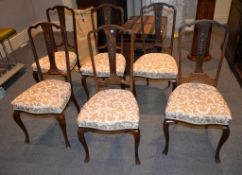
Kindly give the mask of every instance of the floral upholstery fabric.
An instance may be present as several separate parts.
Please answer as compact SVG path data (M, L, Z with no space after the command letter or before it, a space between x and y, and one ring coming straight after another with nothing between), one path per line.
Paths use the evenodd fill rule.
M173 119L199 125L204 124L211 124L228 125L232 119L230 110L226 102L222 96L215 87L208 85L200 83L184 83L177 87L172 93L169 98L166 109L165 114L167 119Z
M55 53L55 59L57 68L61 71L65 73L66 73L66 62L65 53L64 51L60 51ZM49 60L48 56L46 56L41 58L40 57L39 62L40 66L43 73L46 73L50 68ZM74 66L75 66L77 61L77 57L75 53L73 52L69 52L70 69L72 70ZM33 71L37 71L37 67L36 63L33 63L32 65Z
M149 78L154 79L163 79L161 78L173 79L177 77L178 69L177 70L177 65L175 60L171 55L162 53L149 53L140 57L134 64L134 76Z
M17 110L35 114L39 114L54 113L58 114L62 112L64 109L70 98L71 94L71 88L70 83L59 80L51 79L47 79L49 80L44 80L34 85L16 97L11 103L13 107L14 110Z
M98 77L108 77L110 76L110 72L109 63L108 53L100 53L96 55L95 54L94 59L96 68L96 72ZM126 63L125 57L122 54L116 53L116 69L117 75L122 77L124 74ZM93 76L93 74L92 63L90 59L89 61L80 68L80 70L83 76L84 75L89 76Z
M134 96L131 92L127 90L113 89L105 90L99 92L92 97L83 107L81 111L78 116L77 122L79 127L84 127L97 129L102 130L110 131L114 130L131 129L137 129L139 124L139 110L137 102Z

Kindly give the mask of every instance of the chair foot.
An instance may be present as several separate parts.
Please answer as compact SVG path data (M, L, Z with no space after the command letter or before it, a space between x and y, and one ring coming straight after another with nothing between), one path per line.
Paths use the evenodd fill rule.
M132 130L132 135L134 136L135 144L135 163L139 165L141 162L140 162L138 150L140 142L140 130L138 129L136 130Z
M20 117L20 111L14 111L13 114L14 121L17 123L24 133L25 135L25 143L29 143L29 137L28 132L22 121Z
M37 71L33 71L32 75L35 81L37 82L41 81L39 79L38 72Z
M85 138L84 133L85 135L85 129L80 127L78 129L78 135L80 143L83 145L85 152L86 155L85 156L84 162L87 163L88 163L90 159L89 156L89 152L87 144Z
M65 116L62 114L58 116L57 115L56 119L58 122L63 134L65 141L66 148L71 147L67 136L66 125Z
M87 77L86 76L82 76L82 85L86 94L87 98L88 101L89 99L90 98L88 89L86 81Z
M223 145L226 141L228 138L230 134L230 131L229 126L223 126L223 132L218 144L216 151L215 159L216 163L220 163L221 162L220 159L220 151Z

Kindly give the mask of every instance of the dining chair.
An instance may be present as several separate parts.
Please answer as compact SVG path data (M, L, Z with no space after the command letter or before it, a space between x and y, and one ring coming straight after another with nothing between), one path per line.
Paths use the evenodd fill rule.
M91 57L94 79L95 77L96 94L90 98L90 100L85 103L77 119L79 139L85 150L85 162L89 162L89 151L84 134L87 132L115 133L126 132L134 136L135 144L135 160L136 164L140 164L140 161L138 153L138 149L140 140L139 119L139 108L133 92L134 88L133 73L134 45L134 34L128 30L126 30L122 27L115 25L104 25L88 33L89 48ZM129 57L130 55L130 75L126 79L122 76L126 65L124 57L115 51L122 49L118 44L123 40L124 34L126 38L129 35L130 42L128 45L130 48ZM93 55L93 46L91 42L92 35L99 33L99 31L103 33L106 39L106 44L108 52L97 55ZM123 84L129 87L129 89L120 89L114 87L118 85ZM102 66L100 66L98 59L101 59ZM100 74L105 77L105 79L100 78ZM101 90L102 85L107 88Z
M38 76L41 80L29 88L16 97L11 103L13 107L13 116L14 120L19 126L23 131L25 135L25 142L29 144L29 136L28 132L21 119L20 114L25 113L31 114L34 118L45 118L49 116L56 118L61 128L65 141L66 148L71 146L68 140L66 129L66 125L64 113L71 100L74 104L78 112L80 111L79 105L74 96L70 70L70 60L69 58L70 52L68 52L67 39L66 32L64 28L55 24L47 22L42 22L44 23L39 23L33 26L29 27L28 34L34 57L36 63ZM57 51L54 36L53 29L60 30L62 37L62 41L64 44L65 65L65 71L61 68L57 66L56 59L57 55L56 53ZM48 57L48 61L50 64L49 69L44 71L40 66L40 62L41 58L39 53L44 51L37 46L42 45L46 50ZM34 34L37 30L43 32L43 37L34 38ZM65 80L63 81L55 78L59 75ZM55 75L54 79L50 77Z
M163 151L164 155L168 153L169 139L169 128L170 124L175 124L184 123L193 126L193 128L199 128L202 126L215 128L222 129L222 135L216 148L215 161L220 163L220 151L223 145L228 138L230 133L229 125L232 119L230 110L224 98L217 88L217 86L228 38L228 26L212 20L198 20L191 23L183 25L179 30L178 52L179 60L178 87L170 94L165 111L165 117L163 125L166 143ZM196 48L195 56L193 54L193 60L189 59L192 48ZM207 59L206 51L209 51L209 59Z
M91 8L91 13L92 25L93 29L96 29L98 25L98 26L110 24L113 24L122 26L124 23L124 13L123 8L112 4L102 4L97 7L92 9ZM99 52L98 56L95 57L103 57L99 59L101 61L96 61L96 63L98 67L102 67L102 63L104 60L108 61L108 55L106 49L105 51L106 46L105 43L106 43L104 34L102 33L98 33L93 36L94 40L96 41L97 45L98 46L96 51ZM82 77L82 84L87 95L88 99L90 98L89 93L86 81L88 77L93 77L93 73L91 60L90 59L84 63L81 67L80 70ZM102 72L97 72L97 76L104 78L106 78L106 74L104 73L108 71L107 69L100 69L98 70ZM97 14L98 24L97 24L96 24L96 16ZM118 63L117 68L117 70L121 68ZM123 47L122 49L122 55L123 53ZM100 53L101 51L102 53L101 55Z
M142 7L140 12L141 16L140 20L141 26L141 33L142 43L141 48L144 54L137 59L134 64L134 77L141 77L147 79L147 85L149 85L149 79L159 79L168 80L169 84L172 84L172 89L175 89L176 85L177 72L177 65L175 60L172 55L174 35L175 30L176 14L176 9L174 6L164 3L161 2L157 3L151 3L150 5Z
M66 6L61 5L57 5L46 10L46 14L48 22L56 22L67 30L71 30L68 28L67 18L71 20L72 31L70 36L67 41L67 45L70 51L69 55L70 69L73 70L76 65L80 68L79 57L77 45L76 23L74 10ZM65 59L65 53L60 49L64 46L64 42L56 44L56 38L54 41L57 51L59 48L59 51L55 52L56 56L56 67L66 72ZM49 56L45 55L39 61L42 71L45 72L49 69L50 64L48 61L48 57ZM35 62L32 65L33 73L33 77L37 83L39 80L37 66Z

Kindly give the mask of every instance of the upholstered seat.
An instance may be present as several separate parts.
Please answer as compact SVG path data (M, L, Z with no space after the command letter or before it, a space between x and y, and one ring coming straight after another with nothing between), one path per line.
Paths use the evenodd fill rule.
M100 53L96 55L95 54L94 58L96 66L96 72L98 77L107 77L110 75L109 64L108 53ZM125 65L126 67L126 62L125 58L122 54L116 53L116 58L117 56L116 63L116 67L117 75L122 77L124 75ZM93 72L91 60L90 60L84 64L80 69L82 75L89 76L93 76Z
M139 108L134 96L130 91L118 89L111 89L105 90L99 92L92 97L83 107L81 111L78 116L77 122L79 127L93 128L96 129L110 131L116 130L133 129L138 129L139 115Z
M65 52L63 51L57 51L59 52L55 52L55 60L57 68L61 71L65 73L66 73L66 61ZM48 56L43 56L45 57L40 58L39 62L41 69L42 72L45 73L50 69L50 65ZM77 57L75 53L70 51L69 52L70 67L71 71L76 64L77 62ZM35 61L32 65L33 71L37 71L37 67Z
M35 114L44 114L49 113L60 114L64 109L70 98L71 94L71 87L70 83L64 81L52 79L47 79L49 80L44 80L34 85L16 97L11 103L13 107L13 109L18 111L22 111Z
M168 54L160 53L149 53L140 57L134 64L134 76L149 78L154 79L159 79L163 78L172 79L177 77L178 69L177 71L177 66L176 62L174 58Z
M229 124L232 118L231 113L226 102L222 96L214 86L204 84L200 83L184 83L177 87L173 92L169 98L166 109L166 118L171 119L182 121L193 124L204 125L212 124L227 125Z

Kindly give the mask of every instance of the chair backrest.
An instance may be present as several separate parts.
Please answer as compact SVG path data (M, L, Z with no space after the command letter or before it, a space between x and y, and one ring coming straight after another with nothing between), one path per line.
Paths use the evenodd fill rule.
M67 19L70 19L72 24L73 35L73 45L68 39L67 42L68 47L73 49L76 54L78 59L77 60L79 60L79 57L77 43L77 37L76 26L75 13L73 9L66 6L60 5L58 5L47 9L46 12L46 14L48 22L54 22L56 19L59 23L59 25L65 28L66 31L67 29L69 24L66 23ZM59 43L61 44L57 44L57 47L60 47L64 45L64 43ZM78 66L80 67L79 62L80 61L77 61ZM57 19L55 18L53 17L57 17Z
M112 4L105 4L105 3L96 7L91 10L92 28L92 29L96 29L98 25L99 26L110 24L118 25L123 26L124 22L124 11L122 7ZM99 45L104 45L105 41L103 41L105 36L104 36L101 34L98 35L100 36L94 36L95 38L95 40L97 40ZM97 25L95 22L96 20L94 19L97 19ZM101 47L100 49L102 49Z
M71 78L69 57L69 53L67 43L67 36L66 31L63 27L53 23L45 22L41 22L28 28L28 34L33 53L34 57L37 66L38 74L41 82L45 77L44 75L60 75L64 77L66 81L71 83ZM60 31L61 35L61 39L64 46L64 49L66 61L66 73L58 69L56 63L56 57L55 53L57 52L57 47L55 43L54 30ZM44 52L46 52L49 60L48 60L50 64L50 67L48 71L43 73L41 68L40 65L39 60L41 57L41 52L43 55L43 51ZM42 35L38 37L34 38L36 31L41 31ZM42 49L46 49L45 51Z
M165 52L172 54L175 28L176 18L176 8L173 6L165 3L159 2L157 3L152 3L146 6L142 7L140 12L141 18L141 25L143 46L144 52L145 52L150 49L157 49L158 51Z
M114 5L115 4L102 4L97 7L92 9L91 11L92 25L94 30L95 28L95 15L97 15L98 19L98 26L109 24L121 25L121 27L124 23L124 11L122 7ZM100 20L101 19L103 20Z
M228 26L212 20L198 20L191 23L183 25L179 29L178 54L179 54L178 67L178 82L179 84L192 81L197 81L216 86L218 81L219 76L223 60L228 38L229 30Z
M124 84L130 87L130 89L133 93L134 88L133 87L133 72L134 50L134 43L135 35L129 30L117 25L103 25L94 30L90 31L88 34L88 40L89 48L92 64L95 79L96 83L96 90L99 91L101 85L117 85ZM103 79L99 79L97 76L95 63L93 51L94 45L91 40L91 39L94 35L98 35L98 33L102 33L105 38L105 42L106 42L105 46L107 47L109 62L110 76L107 78ZM121 49L121 53L123 53L124 37L130 39L130 41L127 46L129 49L129 60L130 70L127 70L127 58L126 61L126 67L125 71L129 71L130 75L128 79L124 79L123 77L119 77L117 74L116 69L116 53L118 53ZM97 44L99 43L95 42L96 46L96 48L98 48Z

